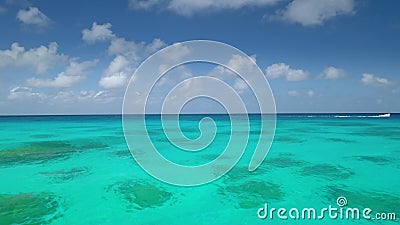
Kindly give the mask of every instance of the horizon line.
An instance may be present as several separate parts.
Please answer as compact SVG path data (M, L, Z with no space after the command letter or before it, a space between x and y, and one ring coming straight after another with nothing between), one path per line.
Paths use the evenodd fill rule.
M121 116L124 114L120 113L107 113L101 114L83 113L81 114L0 114L0 117L25 116ZM390 113L388 112L282 112L278 113L274 113L277 115L300 114L323 114L327 115L336 114L383 114ZM163 113L147 113L145 114L125 114L128 115L246 115L243 113L230 113L232 114L226 113L183 113L179 114L167 113L161 114ZM261 113L246 113L249 115L261 115ZM390 112L392 114L400 114L400 112ZM263 115L269 115L268 113L264 113Z

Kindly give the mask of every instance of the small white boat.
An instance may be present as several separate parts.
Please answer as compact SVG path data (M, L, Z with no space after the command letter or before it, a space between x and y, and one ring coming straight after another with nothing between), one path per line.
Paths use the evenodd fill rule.
M391 114L389 113L385 113L387 114L381 114L377 116L379 117L383 117L387 118L391 116Z

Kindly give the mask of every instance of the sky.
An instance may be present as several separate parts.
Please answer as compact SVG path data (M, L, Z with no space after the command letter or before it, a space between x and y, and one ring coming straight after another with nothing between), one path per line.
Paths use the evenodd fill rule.
M128 0L114 1L108 0L90 1L0 0L0 115L27 114L121 114L124 94L129 81L139 66L147 57L172 44L193 40L212 40L229 44L249 55L259 67L270 84L278 113L337 112L400 112L400 13L400 2L396 0L379 1L365 0L203 0ZM172 87L188 78L213 74L233 86L245 103L255 101L244 86L217 65L206 65L182 65L165 75L157 86L159 90L153 93L152 98L161 101ZM221 106L200 98L198 103L187 104L186 113L219 111ZM233 67L247 66L241 59L233 56L225 63L234 62ZM176 62L178 56L185 53L184 47L179 54L172 54L168 59ZM195 86L203 91L216 92L210 86ZM154 107L149 110L156 113L159 107Z

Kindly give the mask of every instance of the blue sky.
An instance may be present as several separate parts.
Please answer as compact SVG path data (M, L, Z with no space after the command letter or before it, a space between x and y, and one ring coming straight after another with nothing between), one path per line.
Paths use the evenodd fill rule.
M0 114L42 114L121 113L123 95L128 81L139 64L154 52L173 43L198 39L216 40L235 46L254 58L268 80L274 95L278 112L400 112L400 41L400 2L395 0L382 1L340 0L252 0L212 1L158 0L140 1L136 0L118 1L44 1L6 0L0 2L0 25L2 32L0 36ZM207 67L188 66L169 78L172 83L180 72L188 70L192 73L206 73Z

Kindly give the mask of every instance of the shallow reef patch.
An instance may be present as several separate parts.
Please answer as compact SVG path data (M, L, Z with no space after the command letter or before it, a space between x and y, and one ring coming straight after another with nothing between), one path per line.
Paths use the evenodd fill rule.
M111 185L105 190L108 192L114 192L118 196L122 197L122 198L127 204L126 206L128 211L135 210L142 210L148 208L153 208L165 204L171 200L174 195L163 188L147 181L141 180L126 180L128 181L118 182Z
M50 160L55 159L63 158L67 156L71 153L79 150L68 142L60 141L43 141L41 142L36 142L26 143L25 145L17 147L10 149L0 151L0 165L10 164L15 163L32 163L36 162L39 163Z
M381 156L357 156L354 158L356 158L360 161L366 161L374 163L378 165L386 165L394 161L390 158L389 157Z
M268 158L265 160L265 164L280 168L294 167L298 167L303 166L307 164L307 162L302 160L298 160L293 158L288 155L284 154L282 154L281 156L270 158Z
M341 179L345 179L350 177L355 174L354 173L353 171L348 168L341 166L332 165L328 164L315 164L317 165L313 165L305 167L301 170L300 171L301 175L306 176L315 176L327 178L333 180Z
M59 159L64 159L69 156L73 153L92 149L105 148L109 146L99 142L91 140L84 139L84 140L73 141L73 145L71 141L47 141L29 142L19 146L8 149L0 150L0 166L5 165L17 163L42 163L50 160Z
M291 137L285 136L275 136L274 139L274 141L278 142L289 143L301 143L305 142L305 140L300 138Z
M40 173L42 174L51 177L52 180L56 182L59 182L70 181L82 176L89 175L90 173L90 169L87 167L76 167L71 169L65 170L61 170L46 172Z
M348 144L353 143L357 143L357 141L349 139L339 138L324 138L328 141L333 142L345 143Z
M220 187L218 193L226 197L230 204L234 204L236 208L245 209L255 208L259 207L265 202L269 202L272 200L282 200L285 195L280 186L280 185L270 182L259 180L251 180L240 183L238 182L235 184L226 184Z
M0 224L27 224L31 225L48 224L54 220L62 216L64 210L61 198L51 193L43 192L39 193L30 193L8 194L0 194Z

